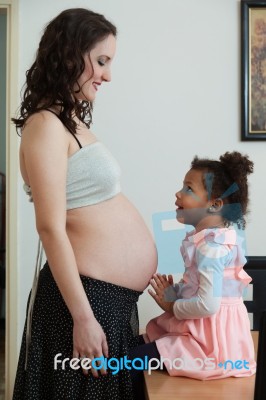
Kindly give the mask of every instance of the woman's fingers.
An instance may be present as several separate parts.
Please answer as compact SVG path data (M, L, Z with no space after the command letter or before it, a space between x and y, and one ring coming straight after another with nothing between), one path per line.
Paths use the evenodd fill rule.
M101 375L107 375L106 366L107 365L106 360L109 357L108 352L108 346L105 334L102 331L102 343L100 343L99 350L97 350L95 345L94 350L90 347L84 346L82 350L77 348L73 348L73 358L78 358L80 361L80 367L85 375L88 375L90 372L96 379Z
M108 344L105 336L103 339L102 347L103 353L103 355L107 358L109 357L109 353Z
M80 365L84 374L87 375L90 373L96 378L97 378L101 375L106 375L107 373L106 368L105 370L106 363L106 359L104 355L96 354L98 355L92 356L94 355L88 356L90 355L83 355L78 357L80 361Z
M96 369L92 368L92 373L94 373L94 370L97 374L97 377L100 375L98 374L105 375L107 374L107 372L105 368L105 359L104 355L97 355L93 360L93 366Z
M103 354L102 356L98 357L98 361L96 363L98 368L100 368L99 371L101 374L102 375L106 375L107 373L105 359L106 361L106 359Z
M73 352L72 357L75 358L79 358L79 351L78 353L77 349L73 348Z
M88 375L89 373L90 368L90 364L91 360L90 357L89 357L85 355L81 355L83 356L79 355L81 356L79 357L82 370L82 373L83 371L84 375Z

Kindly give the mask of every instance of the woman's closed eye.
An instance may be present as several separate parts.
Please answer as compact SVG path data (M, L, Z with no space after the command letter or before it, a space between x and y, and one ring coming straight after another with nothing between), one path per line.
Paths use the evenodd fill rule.
M105 66L106 62L105 60L100 59L99 61L98 59L98 64L101 66Z

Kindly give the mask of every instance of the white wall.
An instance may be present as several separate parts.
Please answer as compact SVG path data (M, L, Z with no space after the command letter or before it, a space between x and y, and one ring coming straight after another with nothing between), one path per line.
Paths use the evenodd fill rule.
M120 162L123 173L122 187L125 193L137 207L152 231L151 219L154 212L174 210L174 193L180 185L194 155L216 157L228 150L238 150L248 154L255 163L255 175L250 177L251 201L251 210L247 232L248 255L265 255L264 234L265 221L263 196L265 189L264 159L266 154L266 142L240 142L240 9L239 0L159 0L114 0L68 0L39 2L34 0L20 0L20 82L22 87L25 71L31 64L43 26L63 9L73 7L87 7L104 14L118 26L119 31L117 56L113 64L113 82L100 90L95 106L93 130L109 147ZM20 185L19 202L20 290L19 295L20 317L19 330L23 327L27 295L33 277L33 268L36 252L36 237L33 233L34 225L32 205L28 204ZM141 326L160 311L145 293L140 300L140 314Z

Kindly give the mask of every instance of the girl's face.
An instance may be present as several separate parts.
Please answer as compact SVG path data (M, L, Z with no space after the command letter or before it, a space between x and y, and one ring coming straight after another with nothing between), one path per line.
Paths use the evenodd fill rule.
M186 175L183 184L183 188L176 193L176 200L175 204L177 207L176 213L176 217L178 221L184 224L188 224L196 227L202 219L209 215L208 212L208 208L212 205L213 201L208 198L208 194L204 186L203 180L204 176L203 177L204 172L203 171L191 169Z
M111 34L104 39L96 44L94 48L88 53L84 55L85 68L73 89L75 96L78 100L85 100L93 102L96 96L96 94L102 82L111 82L111 64L115 54L116 46L116 38Z

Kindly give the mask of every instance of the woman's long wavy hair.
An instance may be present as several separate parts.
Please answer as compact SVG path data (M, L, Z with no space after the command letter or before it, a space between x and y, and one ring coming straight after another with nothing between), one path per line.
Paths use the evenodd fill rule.
M25 88L20 108L18 117L12 119L17 128L23 128L26 121L32 114L41 110L53 107L58 105L59 111L59 118L68 130L75 135L77 125L73 118L73 113L89 127L92 119L92 114L93 104L89 101L80 101L75 98L73 89L85 68L84 55L89 52L95 47L96 43L104 39L111 34L116 37L117 30L115 26L110 22L106 20L104 16L83 8L74 8L63 11L46 26L37 51L36 58L33 64L26 74L26 79Z

